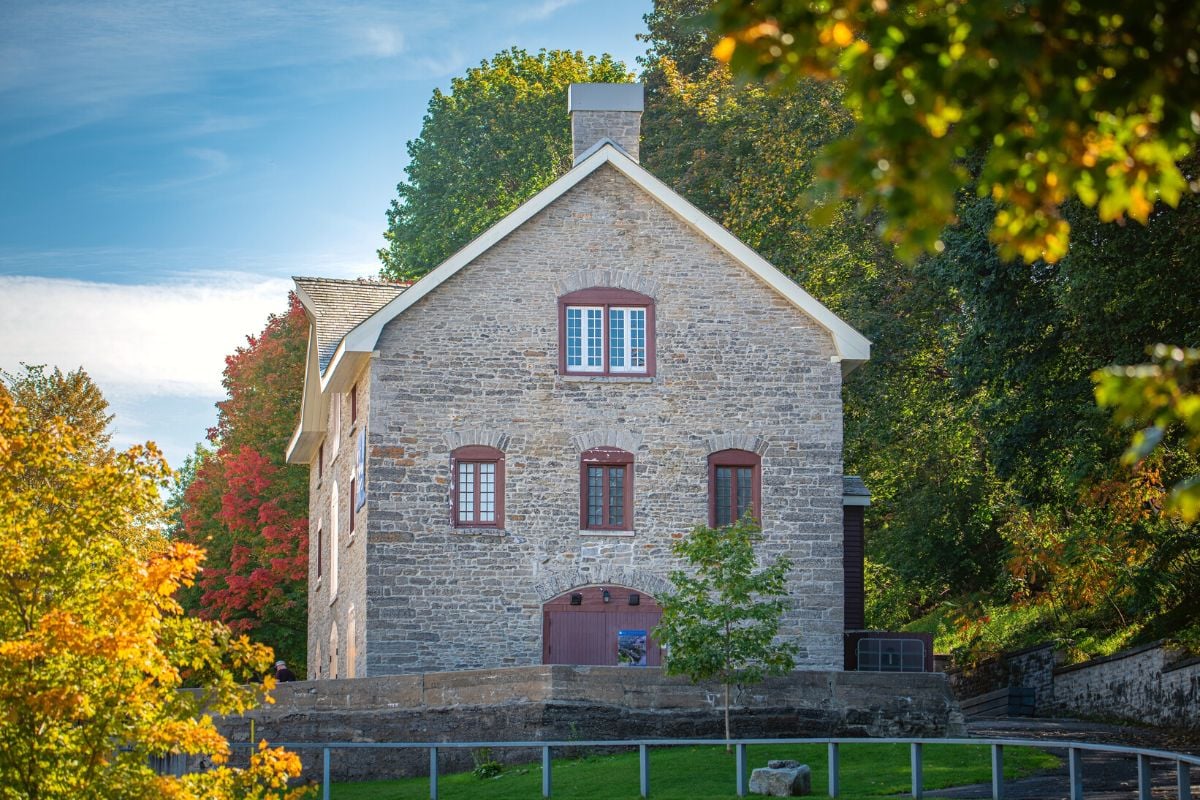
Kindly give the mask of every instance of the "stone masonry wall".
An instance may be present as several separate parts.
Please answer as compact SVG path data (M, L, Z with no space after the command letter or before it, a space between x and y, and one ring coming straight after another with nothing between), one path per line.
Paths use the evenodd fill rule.
M794 560L782 635L800 644L799 667L840 670L843 657L841 376L829 334L609 166L604 166L385 327L371 371L368 490L366 675L539 664L542 656L542 602L574 586L615 582L654 596L660 594L669 571L679 565L670 552L671 542L707 518L707 455L732 446L762 454L763 554ZM656 298L657 376L620 378L559 376L557 297L580 286L618 286ZM635 454L633 535L579 530L579 451L600 444L621 447ZM506 453L505 530L454 529L450 521L450 450L470 443L497 443Z
M357 421L351 423L351 404L349 391L332 395L341 407L341 438L335 453L333 442L333 403L328 412L324 445L324 467L319 471L315 462L310 467L310 543L309 554L308 675L309 679L336 677L360 677L366 674L366 542L369 502L356 512L354 530L350 531L350 515L354 513L351 486L356 460L358 431L368 422L370 411L369 366L364 366L355 379L358 406ZM338 485L338 583L336 596L331 595L333 533L331 500L334 482ZM317 579L318 522L322 533L321 556L324 575ZM332 636L336 625L336 648ZM331 663L331 657L336 659L336 670Z
M1009 687L1033 688L1035 692L1035 703L1037 708L1049 707L1053 703L1054 689L1053 669L1060 663L1060 657L1051 643L1043 643L1029 648L1000 654L968 668L954 668L946 671L950 686L958 698L964 699L988 693L997 689Z
M280 684L274 693L276 702L241 716L218 720L218 727L235 742L249 741L251 719L255 722L255 740L298 742L564 741L645 738L722 738L721 687L663 676L659 670L602 667L537 666L524 668L406 675L377 678ZM734 696L732 720L735 737L910 736L953 736L963 734L962 716L941 674L807 671L768 681ZM361 780L427 774L427 750L334 750L332 762L334 780ZM439 764L447 771L470 769L470 751L440 749ZM299 750L308 776L319 776L320 750ZM496 750L493 755L510 762L534 760L538 751Z
M571 124L573 144L573 154L576 158L603 138L609 138L627 152L633 160L639 161L642 112L616 111L576 111L571 113Z
M1075 665L1062 667L1054 671L1054 701L1050 713L1123 718L1143 723L1200 730L1200 658L1181 659L1178 652L1156 644Z
M1119 718L1135 722L1200 729L1200 658L1186 658L1159 642L1076 664L1058 667L1063 657L1047 644L1001 655L969 669L949 669L946 674L952 691L960 701L1008 686L1035 688L1036 713L1040 716L1071 716Z

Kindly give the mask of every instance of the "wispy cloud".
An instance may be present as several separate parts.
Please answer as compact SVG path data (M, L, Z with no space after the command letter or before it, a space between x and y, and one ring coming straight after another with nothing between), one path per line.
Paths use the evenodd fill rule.
M233 162L224 151L213 148L190 147L180 150L181 161L175 174L151 179L127 173L110 176L120 182L109 181L97 187L99 191L111 196L124 196L163 192L170 192L214 179L228 173Z
M366 60L395 59L405 54L409 40L438 41L432 32L450 24L462 8L458 1L432 6L371 0L349 4L330 0L212 0L202 3L179 0L144 2L137 0L62 0L58 2L16 3L5 8L0 29L0 121L20 119L23 138L55 133L123 112L139 100L204 92L215 81L246 73L267 76L312 65L332 66ZM405 71L396 69L393 80L401 80Z
M269 313L285 310L290 281L242 275L238 281L226 279L153 285L123 285L21 276L0 278L0 297L4 297L5 313L0 316L0 365L11 370L20 362L55 365L67 369L82 366L101 384L123 393L141 396L166 395L217 398L223 394L220 382L225 356L262 328Z
M526 21L533 21L546 19L565 7L575 4L579 0L542 0L542 2L524 8L517 14L517 18Z
M398 55L404 51L405 38L402 32L395 26L384 24L370 25L362 29L361 33L366 52L372 55L383 58L390 58Z

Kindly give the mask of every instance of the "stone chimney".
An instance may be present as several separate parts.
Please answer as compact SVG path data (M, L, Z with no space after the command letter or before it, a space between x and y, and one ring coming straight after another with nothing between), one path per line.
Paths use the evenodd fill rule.
M573 145L573 163L579 163L582 154L602 139L610 139L627 153L635 162L639 160L640 126L644 103L644 87L640 84L616 83L570 84L568 92L568 112L570 117Z

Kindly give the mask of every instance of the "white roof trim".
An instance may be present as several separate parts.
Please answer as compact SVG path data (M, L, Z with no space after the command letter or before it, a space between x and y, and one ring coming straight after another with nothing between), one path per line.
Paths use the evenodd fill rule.
M601 139L578 155L573 162L573 166L579 164L587 159L606 145L612 146L628 158L633 160L631 155L627 151L611 138L606 137Z
M852 367L870 358L870 341L725 229L641 167L610 141L602 140L587 157L553 183L483 233L349 332L339 344L321 379L322 392L330 383L346 353L374 352L384 326L606 163L611 164L681 219L745 267L831 334L840 361Z

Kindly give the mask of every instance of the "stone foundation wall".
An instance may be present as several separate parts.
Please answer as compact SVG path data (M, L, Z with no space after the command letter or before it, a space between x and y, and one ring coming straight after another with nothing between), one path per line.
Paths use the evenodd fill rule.
M647 738L718 738L724 735L720 686L664 676L659 670L604 667L540 666L510 669L400 675L365 679L298 682L278 686L275 704L217 724L232 741L249 742L251 718L255 724L255 738L279 742L488 741L577 740ZM735 737L938 736L963 734L962 716L943 675L803 671L735 693L732 719ZM429 753L425 750L334 750L331 760L334 780L359 780L427 774ZM440 750L439 763L447 772L471 768L470 751ZM538 750L494 750L493 756L511 763L539 758ZM307 776L320 775L321 751L300 750Z

